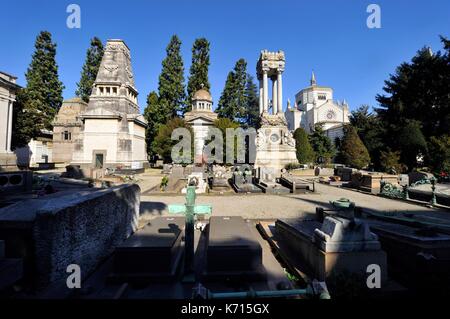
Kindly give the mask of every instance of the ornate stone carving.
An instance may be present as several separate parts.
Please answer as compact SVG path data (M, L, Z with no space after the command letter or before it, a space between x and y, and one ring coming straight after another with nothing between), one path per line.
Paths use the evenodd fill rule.
M261 117L261 125L264 126L287 126L287 122L283 114L279 115L281 114L275 115L266 114Z

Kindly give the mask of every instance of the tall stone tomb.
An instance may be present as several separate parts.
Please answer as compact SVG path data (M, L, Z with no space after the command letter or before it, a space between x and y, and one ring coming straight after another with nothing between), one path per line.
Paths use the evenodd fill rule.
M74 144L74 150L72 164L79 165L82 169L111 167L129 169L142 169L147 162L145 136L145 129L147 124L144 118L140 113L137 98L138 93L135 84L131 63L130 50L123 40L108 40L98 73L93 88L86 111L79 116L82 123L82 128Z
M295 145L295 141L287 126L287 122L282 109L283 102L282 87L282 74L285 68L285 55L283 51L273 52L262 50L257 65L257 75L259 82L259 109L261 120L261 127L257 133L255 166L259 171L258 178L263 178L263 171L269 170L273 171L276 175L281 175L281 170L286 164L297 162ZM269 101L269 78L272 83L272 99Z
M16 77L0 71L0 170L13 170L17 169L16 162L16 155L11 150L12 129L13 115L13 105L16 99L16 94L20 87L20 86L16 84Z

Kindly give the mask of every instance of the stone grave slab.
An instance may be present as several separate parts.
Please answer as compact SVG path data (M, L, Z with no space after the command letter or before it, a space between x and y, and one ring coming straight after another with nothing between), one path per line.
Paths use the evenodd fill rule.
M289 174L284 174L280 179L280 184L286 187L291 190L289 191L292 193L305 193L309 191L313 192L314 190L313 184Z
M203 276L208 279L221 279L228 277L241 277L256 280L265 278L265 271L262 262L262 248L259 243L250 230L248 224L243 218L238 216L230 217L221 217L215 216L210 218L209 227L209 232L206 256L206 270Z
M119 246L115 250L113 266L113 273L110 279L115 281L132 280L143 280L147 279L156 280L164 280L171 279L175 276L182 254L182 236L185 224L185 217L157 217L149 223L142 229L139 230L131 236Z

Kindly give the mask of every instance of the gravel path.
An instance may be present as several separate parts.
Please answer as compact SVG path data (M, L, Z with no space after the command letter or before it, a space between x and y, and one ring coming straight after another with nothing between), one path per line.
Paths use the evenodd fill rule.
M237 195L238 194L224 195L198 195L196 203L213 205L213 214L220 216L228 215L232 216L236 215L251 219L259 219L292 218L301 216L305 214L313 214L318 206L327 208L331 207L328 201L338 199L342 197L348 198L359 206L376 211L405 211L439 217L438 216L450 219L450 213L446 211L427 208L419 205L407 203L400 201L387 199L350 190L333 187L321 184L316 184L317 193L279 196L280 195L253 194ZM185 202L183 195L158 195L145 195L141 196L141 216L146 219L155 216L164 215L168 215L167 204L181 203Z

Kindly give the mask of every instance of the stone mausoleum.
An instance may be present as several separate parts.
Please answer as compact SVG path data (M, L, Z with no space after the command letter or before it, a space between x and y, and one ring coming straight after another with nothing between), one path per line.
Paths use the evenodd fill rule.
M57 115L54 120L53 125L53 162L58 163L69 164L72 160L75 143L79 138L79 134L83 127L83 123L80 118L80 115L86 111L87 107L87 103L80 98L72 98L74 99L65 100L59 110Z
M138 93L135 84L131 63L130 50L123 40L108 40L98 73L93 88L86 111L79 116L82 122L82 128L75 143L72 164L79 165L82 169L97 168L108 168L106 167L129 169L141 169L148 163L146 150L145 131L147 124L144 118L140 113L137 99Z
M200 158L201 159L203 155L203 151L205 144L205 140L207 136L209 128L213 125L218 116L212 109L213 101L211 95L206 89L201 89L197 91L193 96L192 111L185 113L185 120L188 125L192 127L194 135L194 146L195 158L198 163Z
M333 141L337 138L343 137L343 126L349 122L349 107L345 100L341 102L333 100L333 89L330 87L318 86L314 73L312 74L310 86L299 91L295 96L295 107L291 107L289 103L285 113L290 131L294 131L301 126L308 134L313 131L316 124L322 124L326 135Z
M13 105L16 99L16 94L20 87L20 86L16 84L16 77L0 71L0 169L7 170L12 169L16 169L16 156L11 150L12 125L13 115Z

